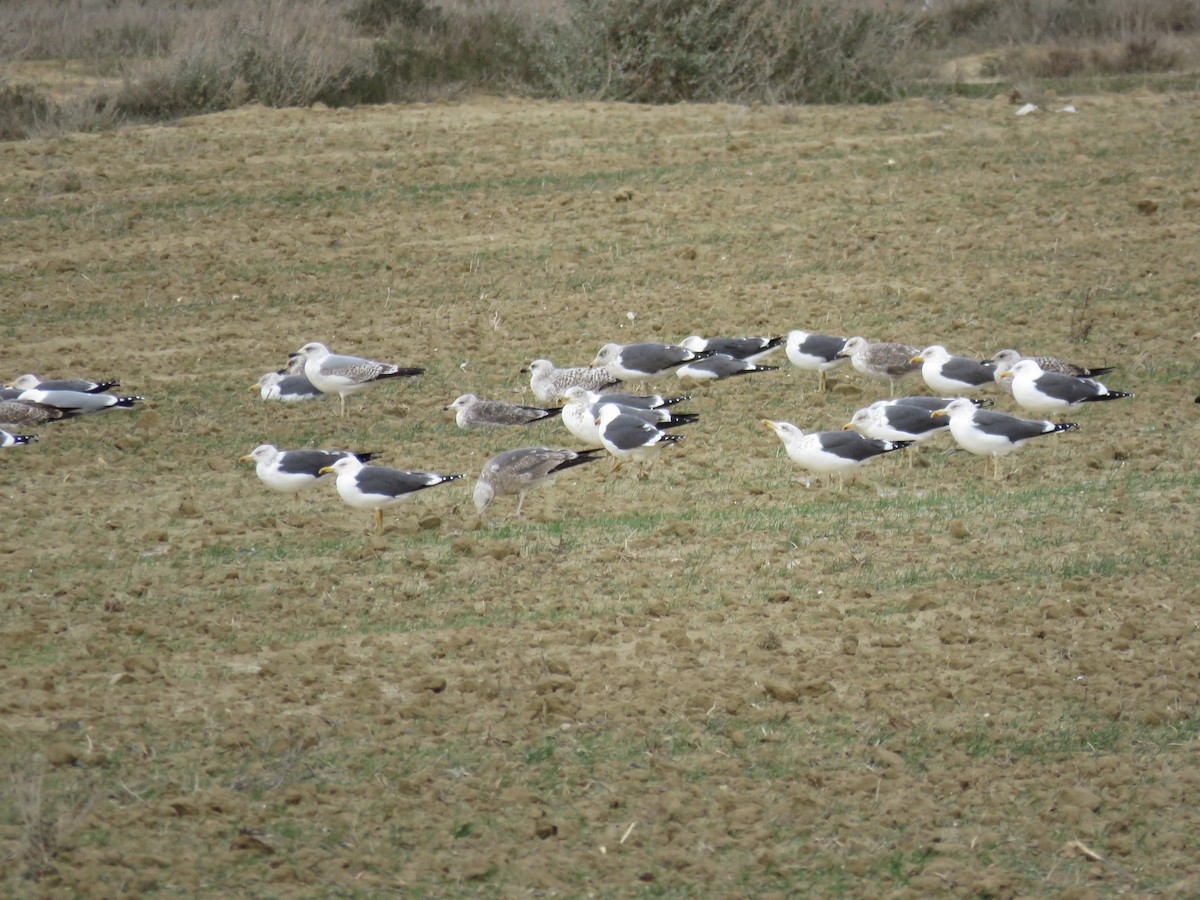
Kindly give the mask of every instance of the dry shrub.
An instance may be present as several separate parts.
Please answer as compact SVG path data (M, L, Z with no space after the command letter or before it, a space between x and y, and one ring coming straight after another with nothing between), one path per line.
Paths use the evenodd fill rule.
M1182 33L1200 31L1200 4L1192 0L943 0L933 4L924 17L926 26L921 32L935 42L963 39L990 46L1084 39L1124 41L1135 35Z
M1074 44L1058 43L1042 47L1015 49L1004 55L996 68L1000 74L1011 77L1066 78L1077 76L1134 74L1170 71L1179 65L1183 55L1169 40L1152 37L1137 37L1118 43L1091 46Z
M44 123L53 119L55 108L51 101L33 87L28 85L6 85L0 85L0 140L7 141L24 139L35 133Z
M21 830L19 853L26 865L28 877L35 880L55 872L58 856L68 848L71 837L81 826L92 805L93 795L90 786L83 780L72 781L58 791L48 791L46 785L46 763L43 757L35 756L27 768L19 769L14 766L11 771L11 799Z

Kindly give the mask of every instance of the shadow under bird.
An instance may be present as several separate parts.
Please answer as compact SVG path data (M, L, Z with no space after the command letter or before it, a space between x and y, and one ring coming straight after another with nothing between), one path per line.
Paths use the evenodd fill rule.
M494 400L484 400L471 393L465 393L444 407L444 411L454 410L457 427L464 429L494 427L521 426L548 419L560 415L562 411L562 407L546 408L516 404Z
M1046 420L1031 420L993 411L978 409L968 398L957 398L944 408L930 413L933 417L948 416L952 435L961 448L971 453L985 457L985 474L990 457L994 479L1000 479L1000 457L1013 452L1034 438L1079 428L1075 423L1056 423Z
M501 452L492 457L484 466L473 490L473 499L480 522L485 510L495 497L517 494L518 500L515 516L520 517L525 497L529 491L552 484L556 475L567 469L601 458L602 448L594 448L577 451L539 447L524 447Z
M321 469L319 474L336 473L336 489L344 503L354 508L373 510L376 532L383 533L383 509L404 501L413 493L463 478L465 474L444 475L435 473L399 470L380 466L366 465L355 457L345 457Z
M420 367L404 367L358 357L334 354L322 343L310 342L301 347L297 354L305 359L303 373L316 388L325 393L338 393L341 403L340 414L346 416L346 397L385 380L400 377L413 377L423 374L425 370Z

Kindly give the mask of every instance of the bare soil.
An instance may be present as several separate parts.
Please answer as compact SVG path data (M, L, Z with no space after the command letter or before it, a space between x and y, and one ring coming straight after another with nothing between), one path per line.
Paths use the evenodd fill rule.
M230 895L625 896L1194 896L1200 893L1200 608L1197 485L1200 98L1193 94L1038 97L1039 111L1019 118L1008 101L913 101L877 108L650 107L480 100L359 110L242 110L163 126L0 145L0 310L3 374L114 376L144 404L44 428L37 445L0 452L0 759L0 885L8 896ZM522 520L505 497L479 529L469 497L474 475L494 451L529 444L572 446L562 426L462 433L442 407L460 393L530 402L523 366L536 357L581 366L606 342L785 332L793 327L988 354L1006 346L1117 367L1105 382L1137 397L1071 412L1080 427L1009 456L997 483L946 438L923 448L913 469L878 459L840 491L793 468L761 417L830 430L888 389L842 370L825 394L777 353L780 371L697 388L686 407L702 417L648 475L583 465L527 500ZM472 474L387 513L383 536L323 482L297 500L266 490L238 457L264 442L381 451L388 466ZM246 388L312 339L343 352L427 367L427 375L352 398L346 420L334 400L268 405Z

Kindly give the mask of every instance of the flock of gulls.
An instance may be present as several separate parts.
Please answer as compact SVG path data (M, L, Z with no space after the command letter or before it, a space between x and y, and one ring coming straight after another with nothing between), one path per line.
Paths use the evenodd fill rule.
M604 344L590 364L561 369L546 359L536 359L524 370L538 405L524 405L463 394L445 406L461 429L522 429L539 422L560 421L576 441L574 449L525 445L496 454L483 466L472 493L479 523L495 497L516 496L518 517L528 491L549 485L561 471L608 457L614 471L626 464L639 465L645 478L661 452L684 439L674 430L695 423L700 416L675 408L691 396L646 392L670 378L684 390L709 382L779 370L763 361L782 348L791 366L818 374L818 389L827 390L827 374L847 364L866 378L889 384L890 396L859 409L837 430L805 432L788 421L763 419L795 463L814 474L835 476L840 490L846 475L887 452L906 451L910 466L915 446L946 430L963 450L983 457L994 478L1000 478L1000 459L1036 438L1079 428L1055 418L1087 403L1129 398L1133 394L1111 390L1097 379L1112 369L1081 366L1050 356L1028 357L1007 348L986 359L955 355L939 344L925 347L793 330L783 337L686 338L678 343L645 342ZM282 449L264 443L239 459L254 463L257 476L269 489L297 494L330 473L340 497L348 506L373 511L376 532L383 531L383 511L420 491L462 479L466 475L404 470L374 464L378 454L344 450ZM386 381L422 375L425 369L332 353L324 344L312 342L292 354L285 369L265 374L252 387L264 400L291 403L337 394L342 417L347 416L347 398ZM29 430L42 424L133 406L145 398L107 393L120 382L77 379L44 381L29 373L0 390L0 447L22 446L37 438ZM995 385L1034 419L991 410L992 400L973 395ZM897 383L918 373L932 394L898 396Z

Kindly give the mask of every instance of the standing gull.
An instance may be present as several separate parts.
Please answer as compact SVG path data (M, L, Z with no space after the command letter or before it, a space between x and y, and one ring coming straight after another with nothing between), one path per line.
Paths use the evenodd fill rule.
M568 468L599 459L600 447L579 451L540 447L525 447L505 451L495 455L484 466L472 494L480 522L486 508L495 497L515 494L519 497L515 516L520 516L526 494L536 488L552 484L556 475Z
M288 402L309 400L324 396L309 380L303 373L290 375L283 372L270 372L261 376L257 383L249 387L250 391L259 390L262 400Z
M705 338L692 334L681 341L679 345L694 352L710 351L755 363L786 342L784 336L772 338L757 336L726 338Z
M931 390L953 395L967 391L976 390L984 386L994 384L994 366L972 358L953 355L942 345L932 345L913 357L912 362L921 364L921 375Z
M840 490L844 488L844 475L876 456L908 447L910 442L877 440L865 437L856 432L846 430L805 434L791 422L764 420L760 422L771 429L782 442L789 457L803 467L817 473L838 475Z
M463 478L465 474L444 475L434 473L405 471L379 466L366 465L353 456L340 459L331 465L322 468L318 474L337 473L336 488L342 500L348 505L355 508L373 510L377 534L383 532L383 509L401 502L412 493Z
M557 402L570 387L578 386L593 391L601 391L617 386L619 382L604 370L586 366L557 369L548 359L535 359L528 368L521 371L530 373L530 387L538 402L549 403Z
M711 351L693 351L678 345L650 342L626 344L609 343L601 347L592 363L592 367L601 367L612 377L621 381L644 381L660 376L680 365L713 355Z
M377 457L378 453L355 453L339 450L315 450L311 449L281 450L270 444L263 444L239 458L239 462L256 462L256 476L268 487L276 491L295 494L299 499L299 491L317 482L323 469L346 457L353 457L364 463Z
M108 409L129 408L146 398L139 396L118 397L117 395L89 393L67 390L43 390L35 388L23 391L18 397L18 401L29 401L58 409L68 416L97 413Z
M725 379L737 376L763 372L776 371L779 367L759 365L748 359L738 358L722 353L717 353L704 359L687 363L676 369L676 375L684 385Z
M443 408L447 411L455 410L456 425L463 429L527 425L534 422L552 418L562 412L561 408L545 408L515 404L492 400L482 400L472 393L468 393L461 396Z
M919 369L919 364L911 361L919 352L918 348L906 344L891 342L868 343L865 338L856 336L848 339L843 350L837 355L849 358L854 368L862 374L875 379L888 381L893 395L895 391L895 380Z
M37 439L37 434L14 434L0 428L0 448L7 448L27 444Z
M596 448L603 446L598 425L599 407L604 404L616 404L625 413L637 417L661 430L694 423L699 415L687 413L675 413L663 406L646 405L656 399L625 394L598 394L579 387L569 388L565 396L567 401L562 411L562 420L565 427L586 446Z
M639 416L613 403L602 403L595 420L603 446L614 459L613 472L625 462L635 461L647 463L647 472L658 454L665 446L682 440L680 436L669 434Z
M304 373L315 387L325 393L337 393L341 401L341 416L346 415L346 396L361 391L381 380L399 377L409 377L423 374L424 369L417 367L403 367L356 357L332 354L325 345L315 342L304 344L297 353L305 358Z
M856 411L844 429L854 429L864 436L878 440L920 442L949 427L947 423L931 417L929 412L917 406L904 404L891 400L880 400Z
M33 374L23 374L13 382L11 386L23 390L35 389L76 391L86 393L101 393L121 385L119 380L95 381L87 379L57 379L43 380Z
M1000 457L1014 451L1033 438L1077 428L1075 423L1058 424L1044 420L1030 420L997 412L977 409L967 398L957 398L943 409L932 412L930 416L949 416L951 434L962 448L971 453L984 456L986 473L987 457L991 456L994 478L1000 478Z
M787 336L785 351L787 357L794 367L809 371L816 371L819 377L818 389L824 393L827 384L826 373L848 362L847 358L840 355L845 348L847 341L845 337L811 333L800 330L791 330Z
M1035 414L1048 414L1060 412L1081 403L1113 400L1133 397L1131 393L1112 391L1099 382L1089 378L1084 378L1044 371L1034 359L1022 359L1002 374L1001 378L1011 378L1014 399L1023 408Z

